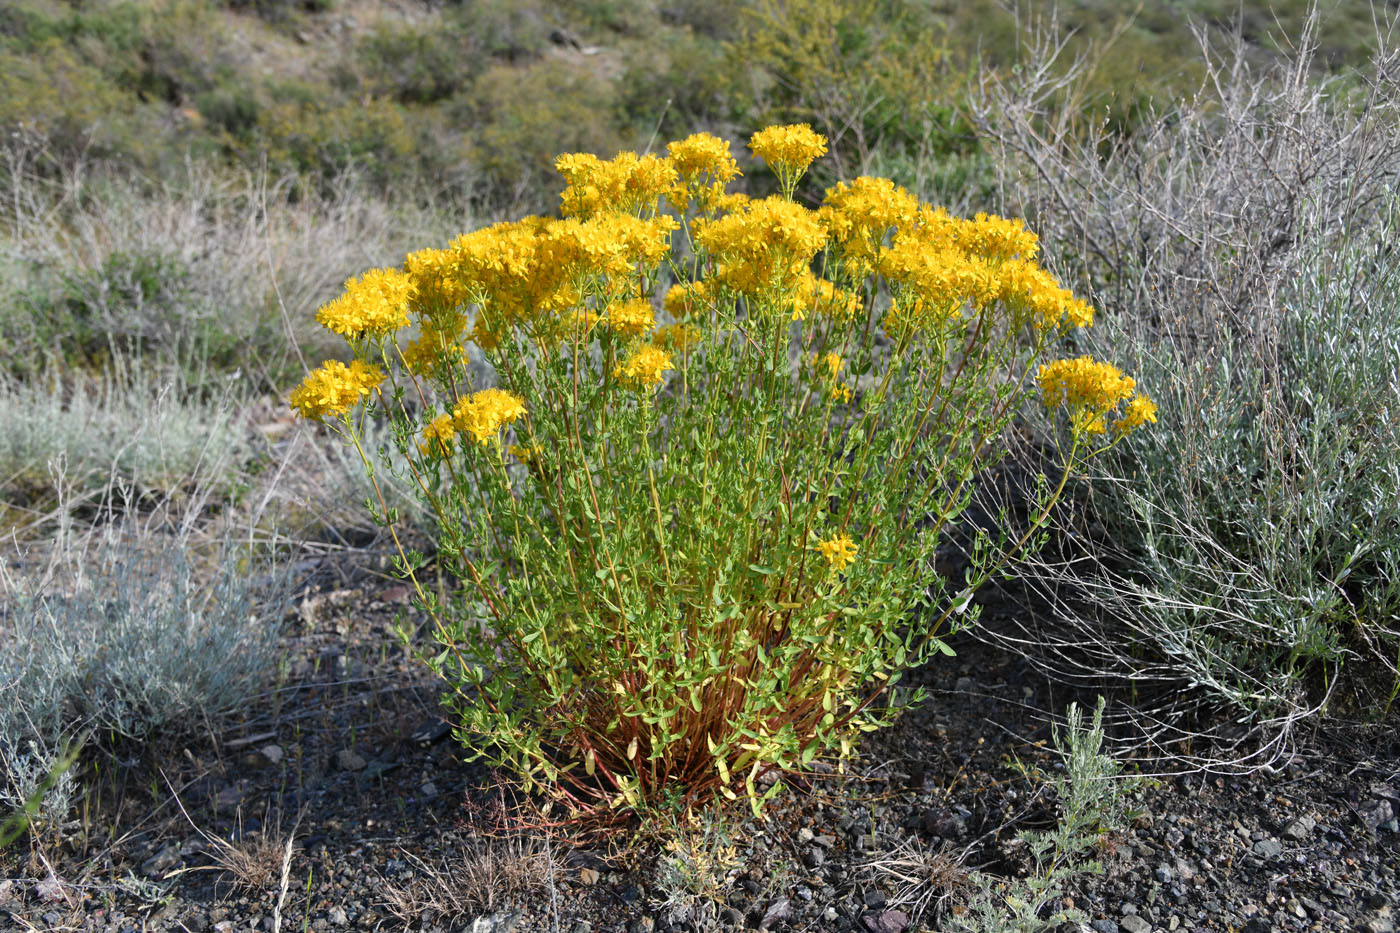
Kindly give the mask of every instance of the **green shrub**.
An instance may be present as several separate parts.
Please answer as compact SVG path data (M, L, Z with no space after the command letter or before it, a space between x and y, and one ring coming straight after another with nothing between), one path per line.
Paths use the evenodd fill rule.
M477 81L462 119L466 156L490 184L482 199L507 204L525 204L536 210L547 210L556 206L539 194L553 174L554 155L560 151L613 152L623 143L618 129L619 117L615 85L585 66L550 58L522 67L492 66Z
M317 313L318 322L348 340L356 359L315 369L290 399L300 414L336 425L362 451L355 404L372 393L392 419L411 485L437 518L439 563L461 586L443 603L418 590L436 624L437 652L426 659L447 681L462 740L533 787L553 789L577 815L659 806L702 807L720 795L747 798L755 809L781 785L760 790L760 778L806 767L816 755L848 755L857 736L888 723L902 671L949 649L940 639L950 622L969 619L972 590L1030 539L980 537L964 587L950 588L930 568L941 538L1034 386L1061 417L1062 478L1047 481L1040 519L1073 470L1151 416L1151 406L1113 366L1084 359L1047 361L1063 328L1087 324L1092 312L1031 261L1037 241L1018 221L951 218L878 178L832 188L819 212L791 200L797 183L826 142L805 125L756 133L750 145L782 181L783 195L756 201L723 192L738 170L724 141L702 134L670 145L670 157L561 155L563 219L501 223L409 257L404 270L370 270ZM465 350L469 340L494 373L490 388ZM671 281L662 306L677 322L659 330L654 298Z
M357 41L354 55L346 68L354 78L355 88L378 98L394 99L409 104L429 104L448 98L469 87L473 78L485 67L485 60L476 53L469 35L446 30L441 22L426 27L381 25L372 33Z
M753 70L767 77L767 88L760 91L757 112L763 120L808 120L833 139L829 173L819 179L825 182L869 171L874 154L910 153L923 158L972 149L976 142L959 115L970 58L942 23L921 6L904 0L861 0L857 4L838 0L760 0L745 11L743 37L731 46L733 71L740 74Z

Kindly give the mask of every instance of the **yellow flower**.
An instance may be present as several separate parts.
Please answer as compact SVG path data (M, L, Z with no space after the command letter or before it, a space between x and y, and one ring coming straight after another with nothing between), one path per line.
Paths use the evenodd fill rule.
M621 152L614 159L605 161L589 153L564 154L556 158L555 167L569 184L561 196L561 212L567 216L587 218L597 214L612 211L631 213L654 212L660 197L673 189L678 181L677 171L667 159L652 155L639 156L632 152Z
M1136 395L1128 403L1121 418L1115 423L1115 430L1120 436L1147 423L1156 423L1158 406L1144 395Z
M452 416L447 414L440 414L429 422L423 429L423 439L418 446L423 455L433 455L444 457L450 454L456 434Z
M384 380L384 375L378 367L355 359L349 366L339 361L329 359L319 368L308 373L301 385L290 394L290 406L303 418L320 421L327 415L339 415L352 408Z
M638 347L631 352L614 372L614 377L630 387L639 391L659 386L664 380L663 372L674 368L670 354L657 346L646 344Z
M604 326L618 335L625 337L638 337L652 330L655 326L655 313L649 300L641 298L614 303L608 307Z
M671 316L679 320L704 312L708 296L704 281L694 281L689 283L679 283L672 286L668 291L663 301L664 308Z
M431 372L433 366L442 362L461 364L466 360L466 353L456 336L441 332L430 322L425 321L421 327L419 337L402 349L401 355L405 365L410 372L421 375Z
M727 184L741 173L731 153L729 142L707 133L698 133L668 145L669 158L682 181L667 196L677 211L684 213L693 201L702 213L713 213L723 195Z
M841 533L818 543L818 549L833 569L838 571L842 570L853 562L859 548L848 535Z
M373 336L382 336L408 325L407 305L415 290L414 281L402 272L392 269L375 269L367 272L358 279L346 281L346 291L339 297L321 307L316 313L316 321L331 331L351 340Z
M751 137L749 148L769 165L779 177L785 190L789 192L796 180L810 165L815 159L826 153L826 138L812 130L808 123L783 126L772 126L757 132Z
M1053 409L1063 404L1068 410L1074 431L1102 435L1107 430L1107 414L1119 404L1133 395L1135 381L1110 363L1095 361L1086 356L1081 358L1057 360L1040 366L1038 377L1044 405ZM1155 405L1150 412L1145 405L1130 406L1134 417L1146 418L1150 413L1155 419Z
M850 182L841 182L828 190L819 212L833 242L840 246L842 256L850 268L859 268L875 260L889 230L906 228L918 214L919 202L904 189L885 178L859 177Z
M453 411L452 419L454 428L463 433L470 433L477 443L484 444L496 436L503 427L513 423L526 412L523 399L505 390L491 387L459 400Z
M701 336L701 331L693 325L685 322L679 322L667 325L659 329L653 342L660 346L677 352L684 353L700 342Z
M973 220L959 220L955 227L955 235L958 245L968 252L996 260L1002 260L1018 257L1025 260L1033 259L1039 249L1038 236L1026 229L1024 221L1019 219L1006 219L979 211Z
M833 352L829 352L824 355L819 357L815 354L813 355L812 362L813 367L825 366L831 378L835 378L838 374L843 364L842 358L837 354Z
M508 445L507 452L516 457L518 460L527 465L540 462L543 457L543 449L538 445Z
M834 386L832 390L832 395L838 402L846 403L850 401L852 397L852 389L843 383Z
M810 276L810 262L826 243L826 232L815 213L800 205L781 198L772 197L748 202L732 212L712 220L700 219L692 224L696 244L723 267L715 274L734 290L753 296L772 290L790 289Z

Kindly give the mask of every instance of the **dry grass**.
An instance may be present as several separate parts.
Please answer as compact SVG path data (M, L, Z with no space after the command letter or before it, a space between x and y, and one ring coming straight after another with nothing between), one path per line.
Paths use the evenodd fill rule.
M432 864L415 854L405 852L405 858L413 867L413 878L404 884L384 883L385 905L391 914L406 924L432 920L460 919L492 911L499 906L524 902L554 888L555 866L550 849L536 837L514 835L505 837L473 838L458 852L446 854Z

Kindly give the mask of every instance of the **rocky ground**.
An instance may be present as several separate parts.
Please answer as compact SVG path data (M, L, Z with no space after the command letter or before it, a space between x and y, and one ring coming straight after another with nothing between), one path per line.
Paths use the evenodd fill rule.
M797 780L759 822L737 810L665 848L666 826L632 847L574 846L561 836L523 829L490 771L469 762L436 715L436 685L393 635L394 618L410 610L405 589L380 575L328 563L310 569L287 629L288 665L283 684L233 722L97 776L100 789L75 822L46 830L27 847L0 855L0 923L20 930L197 931L405 929L484 933L594 933L729 929L882 933L946 928L971 895L970 872L1014 879L1031 867L1020 832L1052 825L1057 809L1043 782L1025 774L1057 767L1049 723L1072 698L1033 674L1023 661L962 637L956 656L914 673L930 700L871 741L845 776L823 768ZM1149 780L1133 792L1134 823L1099 847L1103 873L1078 872L1060 892L1055 908L1079 908L1087 919L1062 928L1100 933L1163 931L1393 930L1400 904L1396 814L1400 812L1400 743L1385 729L1330 724L1302 737L1296 752L1266 769L1236 774L1192 773ZM1125 774L1159 774L1167 762L1128 760Z

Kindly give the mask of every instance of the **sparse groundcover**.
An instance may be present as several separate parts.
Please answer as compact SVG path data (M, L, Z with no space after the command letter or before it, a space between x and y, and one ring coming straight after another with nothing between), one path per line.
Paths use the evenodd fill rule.
M1400 684L1400 421L1400 272L1393 246L1400 219L1392 181L1400 167L1400 93L1392 49L1356 75L1323 80L1312 77L1316 31L1300 34L1296 59L1284 68L1251 71L1242 45L1212 57L1203 94L1162 111L1130 136L1081 135L1067 122L1045 123L1033 102L1048 86L1018 79L992 84L982 126L1001 146L1008 190L1062 245L1061 263L1105 308L1103 326L1078 338L1091 353L1119 347L1163 404L1158 430L1133 436L1097 464L1098 477L1061 538L1066 562L1035 574L1056 607L1031 632L1008 632L1006 637L1063 677L1088 685L1109 676L1131 679L1144 710L1156 707L1156 738L1190 737L1184 711L1223 706L1246 718L1254 753L1276 755L1298 721L1331 704L1343 713L1388 713Z
M124 534L111 528L43 561L31 558L4 569L0 622L0 803L9 811L30 805L45 827L64 821L78 798L80 768L64 769L58 766L68 748L81 743L89 753L119 752L139 758L209 725L262 689L275 666L281 610L274 585L231 548L222 558L201 558L186 537L165 533ZM117 525L139 524L142 517L132 515ZM51 784L40 800L33 799L47 780Z

